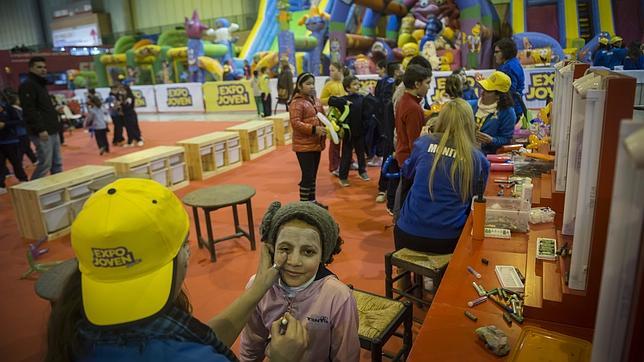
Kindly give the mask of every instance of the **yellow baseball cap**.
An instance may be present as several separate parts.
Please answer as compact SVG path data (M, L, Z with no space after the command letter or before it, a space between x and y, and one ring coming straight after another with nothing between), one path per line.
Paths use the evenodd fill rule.
M494 71L492 74L485 79L478 81L482 88L488 91L498 91L506 94L509 90L511 85L511 80L509 76L502 72L498 71Z
M606 38L600 37L602 38L599 38L598 42L601 44L608 45L609 41L607 38Z
M82 283L82 297L85 316L92 324L100 326L122 324L147 318L161 311L172 300L175 259L187 237L189 228L189 218L181 202L174 193L155 181L143 179L122 178L104 187L89 198L72 225L71 232L72 247L78 259Z
M611 44L614 44L618 42L623 41L622 37L618 36L615 36L611 38L610 41Z

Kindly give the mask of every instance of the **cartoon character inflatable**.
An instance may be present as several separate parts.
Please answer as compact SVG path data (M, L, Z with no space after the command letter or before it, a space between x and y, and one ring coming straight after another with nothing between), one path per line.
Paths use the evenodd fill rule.
M188 49L187 53L188 69L188 80L194 82L205 82L205 75L203 70L198 65L198 61L199 57L204 55L204 49L202 41L202 32L208 28L202 23L196 10L194 10L191 19L185 18L184 24L188 38Z
M426 28L428 20L430 16L437 16L439 12L439 8L434 1L428 0L419 0L413 6L410 11L413 15L415 19L414 26L420 29Z

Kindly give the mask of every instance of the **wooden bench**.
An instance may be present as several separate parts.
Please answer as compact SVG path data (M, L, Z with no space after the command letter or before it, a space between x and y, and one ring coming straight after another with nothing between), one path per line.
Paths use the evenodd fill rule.
M173 190L187 186L189 182L184 148L179 146L158 146L105 161L105 163L114 167L118 175L126 175L139 174L146 175L150 178Z
M238 132L240 138L243 160L246 161L252 160L268 153L276 149L275 142L275 133L273 132L274 126L273 121L267 120L255 120L253 121L249 121L236 126L232 126L226 129L228 131Z

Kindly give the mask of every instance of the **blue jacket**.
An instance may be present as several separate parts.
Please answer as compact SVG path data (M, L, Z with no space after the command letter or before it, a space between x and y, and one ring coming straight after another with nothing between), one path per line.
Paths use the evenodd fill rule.
M465 223L470 209L472 195L466 200L462 202L459 188L452 186L449 173L454 154L443 155L435 174L432 187L433 191L433 200L430 196L428 184L430 171L434 160L435 148L439 142L439 138L434 135L420 136L415 142L411 155L405 162L402 169L402 174L405 178L413 179L413 184L402 207L397 222L397 226L406 233L420 237L439 239L453 239L458 238ZM483 153L478 150L474 150L474 180L465 180L472 183L472 194L479 175L483 176L486 183L489 172L489 163ZM454 184L459 185L462 181L456 178ZM444 149L449 153L451 148Z
M516 115L513 108L506 108L489 115L484 121L479 130L481 132L490 135L493 139L491 143L482 146L482 151L488 154L492 154L496 153L497 149L504 145L510 144L514 133L514 127L516 123ZM474 114L476 114L478 104L472 104Z
M143 348L138 344L134 343L125 345L107 344L97 344L92 350L92 354L76 359L80 362L109 362L113 361L128 362L142 362L147 361L152 362L171 361L194 362L228 362L229 360L222 355L217 353L212 346L191 342L183 342L172 340L154 340L148 340Z
M497 70L502 72L509 76L511 80L510 92L513 98L514 104L515 114L522 114L523 111L521 106L522 98L524 92L525 86L525 76L524 71L517 57L515 57L507 61L499 66Z
M624 70L639 70L644 69L644 55L640 55L638 59L633 59L629 56L625 57L623 65L624 65Z

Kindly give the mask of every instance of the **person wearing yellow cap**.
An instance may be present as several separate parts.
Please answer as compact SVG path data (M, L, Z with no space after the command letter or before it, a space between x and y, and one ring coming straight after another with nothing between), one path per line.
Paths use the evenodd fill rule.
M610 43L613 48L622 48L623 46L623 38L617 35L615 35L610 39Z
M478 102L474 107L475 118L477 129L476 136L477 140L481 145L482 151L488 154L495 153L497 149L510 143L512 138L516 121L516 115L514 111L512 97L510 94L510 87L511 81L509 76L504 73L499 71L495 71L491 75L484 79L478 81L481 88L481 93Z
M251 286L235 301L206 325L192 316L192 308L182 287L186 274L190 252L188 242L189 220L181 201L168 189L152 180L126 179L118 180L101 189L89 198L72 225L71 243L79 266L70 275L60 276L61 293L53 306L48 325L48 348L45 361L234 361L238 359L229 348L243 329L250 314L277 277L287 257L278 251L273 264L267 244L263 246L256 276ZM287 313L288 331L283 334L278 333L281 319L272 324L273 330L270 346L273 360L298 361L306 349L307 335L300 322Z
M609 43L609 39L605 37L600 37L598 40L598 48L594 53L592 58L593 66L597 66L610 67L610 59L613 55L610 49Z

